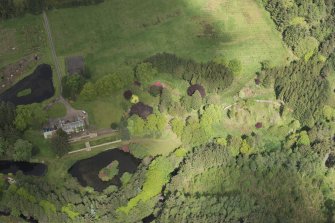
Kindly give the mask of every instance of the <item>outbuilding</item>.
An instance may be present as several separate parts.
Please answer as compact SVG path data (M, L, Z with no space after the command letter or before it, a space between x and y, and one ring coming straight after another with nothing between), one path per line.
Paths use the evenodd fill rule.
M65 60L66 69L68 74L70 75L79 74L84 74L85 69L84 58L81 56L70 56L72 57L67 57Z

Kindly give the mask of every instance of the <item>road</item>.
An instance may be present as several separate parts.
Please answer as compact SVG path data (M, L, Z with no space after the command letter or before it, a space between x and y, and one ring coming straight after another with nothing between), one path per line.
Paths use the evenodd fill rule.
M49 45L51 51L52 57L54 63L55 69L58 78L59 94L59 98L55 101L62 103L66 107L66 111L67 111L66 117L72 117L80 115L82 115L82 111L74 109L62 96L62 86L61 82L62 78L62 73L58 58L56 52L55 45L52 36L52 34L49 22L47 15L45 11L43 11L43 15L44 25L45 31L47 34ZM88 118L86 119L87 121L85 122L88 122Z
M43 13L44 27L48 37L48 40L52 55L52 56L54 63L55 67L55 71L56 71L59 83L59 90L61 96L62 94L62 86L61 84L62 74L61 70L57 56L54 43L52 36L52 35L49 23L48 18L45 11L43 11Z

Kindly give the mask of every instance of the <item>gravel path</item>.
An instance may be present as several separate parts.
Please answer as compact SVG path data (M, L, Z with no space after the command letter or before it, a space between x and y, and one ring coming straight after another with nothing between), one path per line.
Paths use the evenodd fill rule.
M72 107L62 96L62 86L61 81L63 76L61 70L56 52L55 45L53 40L49 22L47 15L45 11L43 11L43 16L45 32L47 33L48 40L50 49L51 49L52 57L54 64L56 73L58 78L59 85L59 90L60 94L59 98L56 99L55 102L59 102L63 104L66 108L66 116L63 118L67 118L69 119L71 117L82 116L83 114L81 110L77 110ZM87 114L85 114L86 118L86 122L88 122L88 119Z
M62 87L61 83L62 75L61 70L57 56L54 43L52 36L52 35L49 23L48 18L45 11L43 11L43 13L44 27L48 37L48 40L52 55L52 56L54 63L56 72L58 77L59 82L59 86L60 96L62 93Z

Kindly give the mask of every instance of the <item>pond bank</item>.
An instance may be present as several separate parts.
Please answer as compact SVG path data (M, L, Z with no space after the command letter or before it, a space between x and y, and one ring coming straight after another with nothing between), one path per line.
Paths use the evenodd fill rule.
M24 175L40 176L44 176L47 170L47 165L40 163L32 163L20 161L16 162L16 161L5 160L1 160L0 163L0 173L6 174L13 173L11 174L15 174L19 171L22 171Z
M0 101L8 101L16 105L23 105L35 103L39 103L45 100L50 98L54 95L55 91L53 84L52 75L52 70L50 65L46 64L41 64L35 69L33 73L26 77L21 80L13 86L0 95ZM18 97L18 93L30 88L30 94Z
M88 186L93 187L97 191L101 191L111 185L121 186L121 181L120 179L124 172L134 173L141 161L133 156L129 153L124 152L119 149L112 149L100 153L92 157L85 159L77 161L68 171L73 177L77 178L80 184L85 187ZM119 172L112 180L105 182L100 179L98 175L100 170L105 167L109 164L116 159L119 163Z

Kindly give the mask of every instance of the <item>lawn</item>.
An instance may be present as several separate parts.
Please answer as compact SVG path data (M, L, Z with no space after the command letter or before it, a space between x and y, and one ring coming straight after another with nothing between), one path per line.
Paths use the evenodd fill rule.
M123 95L120 93L110 97L101 97L96 100L87 102L87 101L78 100L72 105L77 109L81 109L86 111L89 115L89 120L90 126L95 127L99 129L104 128L110 128L112 123L119 123L124 111L122 107Z
M109 73L115 68L122 66L125 62L134 63L158 52L164 51L178 54L183 57L192 58L198 61L207 61L217 56L224 55L229 59L237 58L241 60L244 68L243 74L253 74L260 66L261 61L269 59L273 65L284 63L290 55L281 40L280 34L276 29L267 12L254 0L203 0L187 1L173 0L169 1L155 0L144 0L140 2L133 0L118 1L114 0L106 0L101 4L93 6L55 10L48 13L54 35L57 50L59 55L66 55L81 54L86 56L86 62L93 72L93 78Z
M87 101L83 100L79 97L77 101L72 104L77 109L81 109L86 111L89 115L89 120L90 126L95 127L99 129L104 128L110 128L112 123L119 123L122 117L128 110L131 106L131 103L124 98L123 94L125 90L129 89L134 90L133 92L139 97L140 101L151 106L158 104L159 97L154 97L149 94L146 89L142 90L139 88L131 86L130 88L125 88L122 90L114 92L111 96L105 97L99 97L93 101Z
M38 64L47 63L54 67L52 59L50 50L48 46L47 36L46 36L43 25L43 19L41 15L32 15L28 14L23 17L14 18L4 21L0 21L0 69L7 65L19 62L19 60L26 56L35 54L39 56L39 61L32 63L26 68L24 72L21 76L16 78L15 83L33 72ZM59 95L58 84L59 86L58 80L54 74L55 96Z
M51 141L44 138L41 131L34 130L30 129L31 130L27 130L24 134L24 138L30 141L35 147L33 151L34 154L37 154L33 157L36 159L41 161L42 160L45 158L54 158L55 155L51 148Z
M65 116L66 114L66 110L65 106L61 103L57 103L53 105L47 112L49 118L60 118Z
M137 149L141 150L143 151L137 151L134 153L141 154L143 157L146 156L167 155L177 148L181 145L181 142L179 138L170 130L165 130L163 136L157 139L153 138L135 138L130 141L133 143L139 144L143 147Z
M89 141L91 146L95 146L103 144L108 143L115 141L120 140L120 136L118 132L116 132L112 134L111 135L106 137L107 136L99 137L97 138L90 141Z

